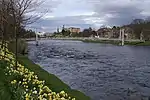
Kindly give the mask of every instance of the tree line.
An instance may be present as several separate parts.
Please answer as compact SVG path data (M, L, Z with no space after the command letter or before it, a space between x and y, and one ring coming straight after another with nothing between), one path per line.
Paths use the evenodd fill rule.
M133 30L134 31L130 34L133 34L135 37L135 39L140 39L141 37L142 36L144 40L150 40L150 20L149 18L145 19L135 19L129 24L121 26L114 26L111 28L104 27L100 27L97 31L94 30L90 27L86 29L85 28L82 32L76 33L72 33L68 30L64 30L66 29L64 27L61 32L58 31L54 33L54 36L60 35L64 36L75 37L86 37L95 36L99 35L99 32L103 32L101 33L105 34L105 31L108 31L104 29L114 30L112 31L116 33L115 36L115 38L119 37L119 32L120 28L128 27L129 28Z
M136 37L136 38L140 39L140 38L142 35L145 40L150 40L150 22L149 18L147 19L137 19L133 20L130 24L124 26L126 26L132 28Z
M24 36L23 32L26 33L30 31L26 31L25 28L28 24L30 24L34 22L42 16L36 14L32 14L32 15L28 13L31 13L35 11L37 6L41 4L40 3L43 1L31 0L0 0L0 36L2 41L7 40L7 41L10 40L14 39L18 37L22 37Z

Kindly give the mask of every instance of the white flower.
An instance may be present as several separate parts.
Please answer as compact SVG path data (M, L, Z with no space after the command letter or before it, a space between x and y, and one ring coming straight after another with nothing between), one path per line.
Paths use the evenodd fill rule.
M41 99L44 100L48 100L45 98Z
M34 94L37 94L37 91L33 91Z
M21 81L19 81L19 84L21 84Z
M33 89L34 90L36 90L35 86Z

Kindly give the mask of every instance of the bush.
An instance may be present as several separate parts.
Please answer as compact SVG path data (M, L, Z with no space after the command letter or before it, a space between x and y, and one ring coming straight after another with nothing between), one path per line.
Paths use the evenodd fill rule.
M27 44L25 40L23 40L19 39L17 43L17 47L18 45L17 50L19 54L23 54L23 55L28 53L27 48ZM11 40L8 46L9 50L13 52L14 54L16 51L16 44L14 40L12 42Z

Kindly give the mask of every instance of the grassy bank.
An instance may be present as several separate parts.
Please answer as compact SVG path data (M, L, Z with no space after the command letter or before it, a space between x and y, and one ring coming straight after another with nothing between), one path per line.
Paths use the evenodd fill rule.
M28 45L25 40L23 40L19 39L17 45L18 45L17 50L19 54L27 54L27 45ZM8 48L11 52L15 53L16 49L15 47L16 45L15 40L11 40L13 41L9 41Z
M22 54L22 50L24 51L25 47L26 48L24 44L26 42L21 42L18 44L18 48L22 48L19 46L23 46L23 49L22 49L17 50L19 51L18 53L19 57L18 58L18 62L21 64L19 70L21 67L21 70L23 65L25 67L24 68L28 70L35 73L35 75L37 75L39 80L45 80L44 85L49 87L50 89L51 90L55 92L54 94L55 96L55 93L60 93L60 95L62 91L66 91L64 92L67 93L69 97L75 98L75 100L90 100L90 97L87 96L81 92L76 90L71 89L69 86L62 81L56 76L52 74L49 73L43 69L39 66L34 63L30 60L29 60L27 56L20 54L21 52ZM19 97L20 96L16 97L15 96L19 93L15 93L12 91L10 90L15 90L10 83L14 81L12 80L17 80L18 82L22 77L23 79L22 75L18 75L18 73L16 78L16 73L13 72L17 72L18 68L17 69L17 70L14 67L12 71L12 68L10 66L9 62L13 62L13 60L6 59L6 61L2 59L1 55L0 56L0 76L1 74L0 81L0 100L23 100L24 99L18 99ZM14 53L15 49L15 44L14 42L10 42L9 46L9 50L13 51ZM10 71L12 74L10 76L6 75L8 71L8 73L9 74ZM0 54L4 54L2 50L2 53L0 48L0 50ZM9 69L9 66L11 70L8 70L7 72L7 66ZM29 83L28 85L30 86L34 85ZM8 55L6 56L12 58L10 57L12 56ZM18 88L20 89L21 87L21 89L23 88L22 86ZM15 92L21 92L17 90L16 90ZM69 99L62 99L65 100L71 100ZM9 88L8 84L9 85L12 86ZM19 77L20 77L19 80L18 80L18 76ZM24 73L24 72L25 71L21 72ZM54 99L49 99L52 100ZM28 100L30 100L29 98ZM49 100L48 98L47 100ZM14 60L14 57L13 58ZM24 77L24 74L23 75Z
M115 41L105 40L97 40L85 39L86 40L82 40L82 42L91 43L98 43L111 44L119 45L119 41Z
M111 44L118 45L122 42L118 41L110 40L96 40L84 39L86 40L82 40L82 42L91 43L98 43ZM136 41L128 42L130 41L125 41L125 45L129 45L140 46L150 46L150 41L140 42Z
M67 38L63 37L65 38L52 38L52 40L68 40L77 41L81 41L85 39L83 38Z
M76 99L77 100L90 100L90 98L82 93L82 92L75 90L72 89L58 78L54 75L49 73L43 69L39 66L35 64L30 60L29 60L27 56L19 56L19 62L25 66L30 70L34 72L38 75L40 80L45 80L46 85L52 89L52 91L59 92L63 90L70 95L72 96L70 97L75 97Z

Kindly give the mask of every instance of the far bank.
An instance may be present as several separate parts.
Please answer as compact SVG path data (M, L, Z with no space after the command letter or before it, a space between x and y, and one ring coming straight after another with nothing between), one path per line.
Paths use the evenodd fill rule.
M85 37L57 37L53 38L42 38L38 40L46 40L44 39L49 40L49 39L52 40L66 40L81 41L87 43L97 43L110 44L117 45L121 45L121 40L117 39L113 39L103 38L99 38ZM143 41L145 40L141 41L137 39L135 40L126 40L124 41L124 45L128 45L139 46L150 46L150 41Z

